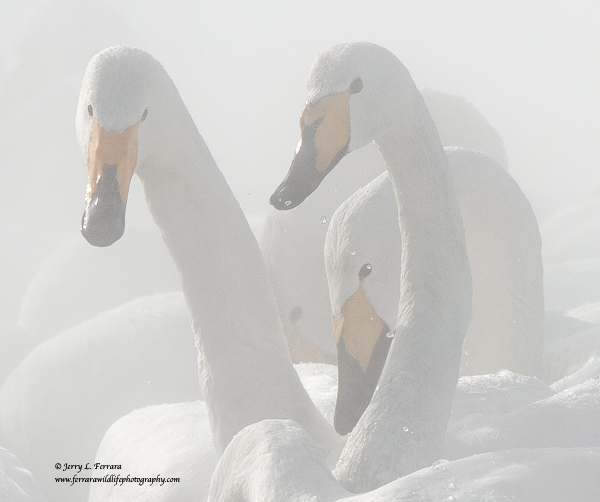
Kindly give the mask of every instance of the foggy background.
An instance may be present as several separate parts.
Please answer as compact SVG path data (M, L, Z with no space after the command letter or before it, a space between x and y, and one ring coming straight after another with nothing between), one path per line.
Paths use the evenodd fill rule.
M0 136L1 324L10 330L15 325L25 290L43 262L71 238L71 246L84 247L78 233L85 191L86 169L74 135L74 115L82 77L89 58L105 47L120 43L140 46L155 56L166 68L255 231L259 233L268 205L268 197L287 171L300 135L298 121L305 98L305 80L317 52L337 42L364 40L375 42L393 51L410 70L418 86L461 96L474 105L498 132L504 142L510 172L532 203L542 230L547 286L546 303L550 309L565 310L600 299L600 174L598 170L600 127L600 29L600 5L594 2L504 1L405 2L401 1L294 2L270 0L231 2L76 0L41 1L3 0L0 6ZM133 179L126 226L153 228L138 178ZM79 250L97 258L105 250ZM572 280L575 275L586 284Z
M86 185L85 160L75 140L74 117L82 77L90 57L108 46L121 43L139 46L154 55L171 75L199 129L256 232L260 231L270 195L287 171L300 135L298 120L304 103L306 75L317 53L335 43L364 40L381 44L397 55L409 69L418 87L459 95L474 105L503 138L510 172L530 200L542 230L546 275L546 306L553 310L565 310L600 300L600 98L600 29L600 4L591 1L572 3L542 0L489 2L459 0L450 2L356 1L343 2L259 0L254 2L71 0L2 0L0 6L0 327L12 333L21 309L21 322L36 314L44 327L50 322L39 311L58 308L30 298L21 305L29 283L53 252L63 268L47 271L55 280L36 295L62 299L63 306L92 293L83 289L86 278L81 274L79 289L67 287L64 277L73 272L73 259L61 246L96 261L127 246L133 258L141 247L127 231L115 251L88 249L78 233ZM139 180L134 176L127 212L127 228L145 227L159 237L146 208ZM54 332L87 318L84 313L55 328ZM95 283L97 301L103 300L103 289ZM180 287L170 269L171 287ZM119 305L118 297L103 308Z
M579 197L599 182L598 161L600 150L600 66L597 59L600 52L600 5L595 2L520 1L482 2L477 0L444 2L364 1L343 2L259 0L251 2L181 1L38 1L4 0L0 6L0 84L9 85L14 71L25 66L32 80L10 99L16 108L15 98L25 101L43 86L73 86L71 94L65 93L64 109L54 124L40 124L35 116L27 115L31 126L41 133L65 119L72 122L77 98L77 81L83 74L86 62L98 51L117 42L143 47L161 61L177 85L199 129L246 212L259 213L267 209L266 200L287 169L299 137L298 119L305 97L305 80L316 53L337 42L365 40L381 44L396 54L410 70L417 85L461 95L476 106L503 137L512 174L533 203L541 223L558 208ZM66 135L54 148L69 149L75 145L74 133ZM78 165L60 167L76 176L84 169L83 158ZM52 168L53 151L47 151L48 169ZM46 91L46 104L57 99ZM31 174L42 166L30 166ZM6 119L4 98L2 120ZM23 141L21 148L33 148Z

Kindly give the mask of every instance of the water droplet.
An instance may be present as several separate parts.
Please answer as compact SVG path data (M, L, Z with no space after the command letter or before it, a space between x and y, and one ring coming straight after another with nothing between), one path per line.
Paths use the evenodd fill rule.
M353 249L350 253L351 256L355 256L356 255L356 251L354 250Z
M328 219L327 216L321 216L320 221L321 219L321 224L325 224L328 223Z
M403 429L404 432L409 432L410 430L408 426L404 426Z
M449 481L447 487L448 485L448 489L455 491L457 491L459 488L451 481Z
M387 332L385 336L390 339L394 337L395 335L395 333L391 331Z
M442 470L444 471L448 469L443 465L449 461L445 459L441 459L433 463L432 465L432 469L437 470Z
M288 200L284 202L285 207L288 207L293 203L289 200Z

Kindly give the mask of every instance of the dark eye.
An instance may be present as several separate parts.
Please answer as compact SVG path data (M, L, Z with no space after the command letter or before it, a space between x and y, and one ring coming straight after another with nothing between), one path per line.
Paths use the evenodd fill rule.
M372 271L372 265L369 263L365 263L361 268L359 272L359 278L363 279L370 275Z
M148 109L145 109L142 115L141 120L142 121L144 121L146 118L148 114Z
M290 322L295 323L300 320L303 314L302 308L300 306L296 306L291 310L290 315Z
M88 113L91 118L93 115L93 108L91 104L89 104L87 108Z
M355 94L361 91L363 87L363 83L361 78L359 77L354 80L351 85L349 89L351 94Z

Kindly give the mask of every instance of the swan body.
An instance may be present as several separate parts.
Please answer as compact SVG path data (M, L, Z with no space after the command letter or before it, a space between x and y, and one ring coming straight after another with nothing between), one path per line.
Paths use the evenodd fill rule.
M182 501L206 500L211 477L218 458L213 442L205 403L201 401L156 405L135 410L116 421L107 431L97 451L94 462L103 465L120 465L118 470L95 470L94 475L101 477L107 474L116 476L128 473L140 477L161 476L162 482L150 483L94 483L90 485L88 502L105 501L117 502L131 500L143 500L147 502L172 500ZM178 477L178 482L166 481Z
M600 484L597 473L600 468L600 447L517 449L496 451L452 461L441 461L366 493L354 495L342 488L329 472L312 439L291 421L265 420L244 429L234 438L220 459L211 483L209 502L277 502L283 500L295 502L305 501L326 502L336 501L353 502L373 501L392 502L419 500L453 501L458 500L513 500L537 502L592 501L596 499Z
M298 205L318 187L319 183L346 153L375 141L386 162L394 187L403 242L401 292L396 334L391 344L389 356L370 404L350 435L336 468L336 475L344 487L352 491L367 491L432 463L440 456L459 371L463 340L471 317L471 280L462 222L446 157L431 117L408 71L392 53L374 44L359 43L338 45L321 53L313 64L308 81L308 99L301 118L302 139L287 176L272 196L270 201L277 209L289 209ZM343 330L344 319L335 319L337 330Z
M152 486L127 483L119 486L112 486L103 483L91 485L88 502L137 500L143 499L149 502L170 500L187 501L206 500L212 474L218 459L212 440L205 403L200 401L182 403L157 405L136 410L116 421L106 432L96 454L95 462L106 465L121 464L121 469L113 471L102 470L99 474L144 473L161 473L163 478L172 477L180 478L180 482L162 486ZM334 404L337 387L337 371L334 366L319 364L298 364L295 368L304 386L322 415L331 423L333 419Z
M335 360L337 351L331 328L331 313L325 265L323 259L323 249L333 213L345 199L386 170L386 165L373 143L341 159L339 168L334 170L323 180L321 189L292 211L278 211L273 208L267 213L261 236L260 244L269 276L279 307L285 334L288 338L294 362L326 362L331 359ZM444 146L458 145L487 153L506 170L506 156L500 136L475 107L459 96L424 89L422 93ZM315 351L311 344L316 344L320 351ZM310 346L306 347L295 340Z
M141 179L150 211L179 270L184 294L191 311L193 329L199 351L200 383L206 402L217 452L222 451L235 433L248 424L267 418L291 418L296 420L328 450L337 443L337 436L306 394L291 363L276 306L259 248L241 209L193 122L173 82L158 61L142 50L119 46L106 49L92 58L86 70L77 111L77 133L83 152L87 155L89 177L85 211L82 221L82 233L90 243L100 246L110 245L123 235L128 185L135 170Z
M0 500L14 502L45 502L45 499L38 485L32 476L30 472L26 470L16 456L6 449L0 446Z
M461 148L445 148L465 229L465 236L473 283L473 316L463 347L461 374L486 374L505 369L528 375L541 375L544 313L541 241L536 219L528 200L508 173L485 154ZM385 340L385 335L395 329L400 291L402 241L398 224L397 205L388 173L384 173L347 199L336 211L331 219L325 244L325 259L333 316L346 318L344 341L353 337L371 337L377 341L366 372L359 364L365 353L356 349L349 351L339 341L340 388L335 428L341 433L349 432L370 400L385 360L390 340ZM350 308L357 309L355 296L362 287L369 308L362 308L363 315L348 312ZM361 267L369 266L369 275L361 278Z
M569 315L578 319L592 323L600 324L600 301L582 305L579 307L572 309L568 312Z
M545 382L556 382L574 373L583 367L595 353L600 355L600 324L582 321L567 315L555 313L546 313L545 320L544 354L543 373Z
M89 488L87 483L72 485L55 482L55 462L83 463L91 462L107 428L119 418L136 408L154 404L201 399L197 378L198 366L189 314L181 291L140 298L100 314L57 335L33 349L7 379L0 391L0 440L16 454L31 472L50 501L72 502L84 499Z
M176 291L181 287L177 271L162 242L162 238L155 228L133 227L119 243L109 249L101 250L89 246L78 234L68 240L46 259L31 281L21 302L19 317L19 327L38 343L96 315L143 296ZM56 291L62 292L57 296Z
M545 293L548 309L562 312L600 301L600 228L598 223L600 212L600 184L579 200L557 212L540 227L544 244L544 273Z
M466 376L460 378L454 400L442 457L451 460L492 452L499 448L573 448L600 444L596 424L600 416L600 407L593 397L600 374L600 358L592 358L582 369L549 387L536 378L505 371L490 375ZM202 401L154 406L134 411L118 420L107 430L94 461L109 465L121 463L121 470L104 471L100 474L140 473L159 472L165 477L179 477L181 482L167 487L127 484L119 486L95 484L90 487L89 502L145 499L152 502L174 499L181 501L205 500L213 470L218 460L208 427L206 407ZM331 422L335 401L337 372L333 366L316 364L300 364L295 367L305 387L322 414ZM253 475L254 460L242 469L237 465L230 467L239 479ZM298 451L290 451L289 458L298 458Z

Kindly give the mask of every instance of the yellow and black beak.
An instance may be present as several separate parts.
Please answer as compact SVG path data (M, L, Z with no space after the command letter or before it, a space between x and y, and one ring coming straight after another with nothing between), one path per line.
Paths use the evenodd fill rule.
M334 427L339 434L345 435L351 432L370 402L386 360L392 340L389 327L377 314L367 297L363 285L364 276L359 275L359 285L357 291L344 303L339 319L333 318L333 326L338 352L338 391L334 417Z
M315 103L307 103L302 113L300 121L301 131L301 140L287 175L283 181L270 198L270 203L277 209L281 210L292 209L304 201L319 185L324 178L347 153L350 141L350 117L349 96L353 92L349 89L343 92L327 95Z
M102 247L111 245L123 235L125 226L125 213L129 187L137 162L139 122L120 132L108 131L102 127L93 119L88 150L88 181L85 208L81 224L81 231L83 235L90 244Z

